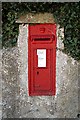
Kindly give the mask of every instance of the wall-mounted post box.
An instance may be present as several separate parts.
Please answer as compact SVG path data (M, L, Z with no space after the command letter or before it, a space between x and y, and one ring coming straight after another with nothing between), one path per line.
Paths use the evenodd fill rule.
M56 24L35 24L37 25L33 24L35 25L29 25L29 30L28 47L28 82L29 94L30 96L45 95L55 95L56 87Z

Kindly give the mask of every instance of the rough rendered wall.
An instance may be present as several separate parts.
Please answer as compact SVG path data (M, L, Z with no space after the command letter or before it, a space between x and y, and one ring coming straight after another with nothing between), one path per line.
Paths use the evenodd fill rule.
M56 76L57 82L56 87L57 85L57 91L56 96L47 96L29 97L28 94L28 87L27 89L28 83L27 84L28 80L28 47L28 31L27 26L29 25L22 26L24 25L20 25L20 33L18 41L19 55L20 55L18 58L19 68L18 68L20 75L19 74L20 78L20 98L22 102L22 104L20 104L21 112L21 117L45 117L43 118L52 117L50 118L59 117L75 117L77 116L78 108L78 88L77 90L78 84L78 64L75 60L70 57L69 57L60 50L64 48L64 46L61 40L60 40L63 36L64 38L64 29L60 29L59 31L59 25L57 28L57 37L58 35L57 47L59 48L57 51L57 57ZM59 32L62 37L58 36L59 34Z
M29 25L20 25L19 29L20 35L19 33L18 43L18 47L6 50L3 50L3 82L2 80L3 86L3 118L38 118L62 118L66 117L69 118L73 118L77 116L78 112L78 62L64 53L63 53L61 49L65 48L64 47L60 39L62 38L58 36L57 41L57 45L58 49L56 51L57 55L56 74L56 88L57 86L56 96L41 96L29 97L28 94L28 31L27 26ZM57 36L61 31L61 33L64 38L64 34L62 32L63 28L60 32L60 30L57 31Z

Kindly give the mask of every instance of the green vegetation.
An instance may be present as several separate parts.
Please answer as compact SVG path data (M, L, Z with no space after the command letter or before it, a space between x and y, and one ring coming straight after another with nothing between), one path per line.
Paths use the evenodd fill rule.
M20 15L25 13L26 12L32 12L36 13L41 12L49 12L53 13L54 17L55 17L56 23L61 24L59 25L62 25L60 26L65 28L65 37L64 41L65 49L64 51L73 57L78 60L80 60L80 48L79 31L80 26L79 21L79 3L76 2L72 3L68 2L70 3L58 3L52 2L54 3L49 2L45 3L47 2L38 3L34 2L35 3L22 3L24 2L20 3L16 3L18 2L13 3L9 2L10 3L3 3L2 6L3 11L2 12L2 18L3 22L2 27L3 33L2 42L2 46L7 47L14 46L16 44L18 35L18 24L15 23L15 21Z

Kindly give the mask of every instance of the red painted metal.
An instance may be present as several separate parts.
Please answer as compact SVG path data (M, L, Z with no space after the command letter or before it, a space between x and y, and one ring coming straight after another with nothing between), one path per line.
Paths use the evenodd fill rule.
M28 41L28 83L29 95L32 96L36 96L47 95L45 96L55 95L56 91L56 24L38 24L34 25L29 25L28 30L29 30ZM38 57L37 52L38 48L40 50L44 50L45 48L46 52L46 67L39 67L38 64Z

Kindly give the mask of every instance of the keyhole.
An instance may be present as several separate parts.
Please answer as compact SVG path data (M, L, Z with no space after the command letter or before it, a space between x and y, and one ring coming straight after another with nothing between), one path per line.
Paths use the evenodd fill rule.
M37 76L39 74L38 70L37 72Z
M78 114L77 117L80 118L80 114Z

